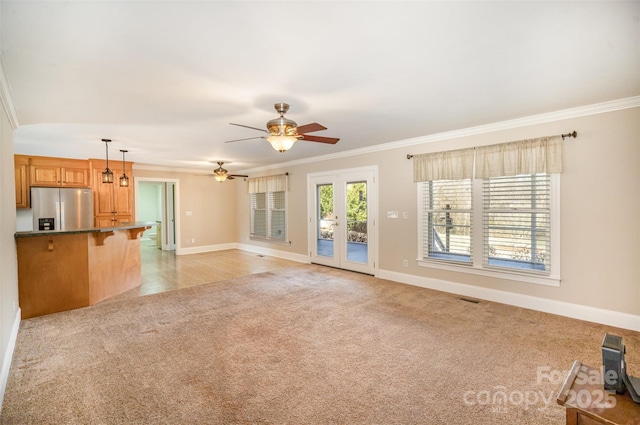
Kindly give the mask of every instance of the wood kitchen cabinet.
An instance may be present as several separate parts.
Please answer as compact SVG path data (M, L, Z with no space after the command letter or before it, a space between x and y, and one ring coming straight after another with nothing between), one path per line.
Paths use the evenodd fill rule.
M29 157L21 155L14 155L15 181L16 208L30 208L29 177Z
M133 222L134 212L133 182L132 173L132 162L125 162L126 173L130 178L130 186L126 187L120 187L119 182L119 178L123 173L122 162L116 161L109 161L109 167L114 175L114 183L102 183L102 172L106 166L106 162L102 160L97 160L91 159L92 184L94 200L94 219L96 227L109 227L118 225L122 225Z
M90 187L90 171L89 162L85 160L43 157L30 157L30 172L29 177L31 186L46 187L81 187L85 188Z

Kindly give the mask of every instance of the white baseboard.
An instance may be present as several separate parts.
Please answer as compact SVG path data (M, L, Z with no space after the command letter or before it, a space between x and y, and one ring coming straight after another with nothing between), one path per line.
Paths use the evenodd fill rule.
M501 303L587 321L640 332L640 316L626 313L559 301L527 295L470 285L452 282L384 270L379 270L380 278L402 283L445 292Z
M310 259L308 255L305 255L267 248L246 244L237 244L237 249L241 249L241 250L274 257L298 262L308 264L310 263Z
M201 253L219 251L224 250L235 249L239 248L237 243L226 243L228 244L223 244L203 246L183 248L179 249L181 250L176 250L176 255L194 254Z
M308 256L274 249L261 247L247 244L231 243L223 244L202 246L187 248L182 248L178 251L176 251L176 255L184 255L217 251L233 249L237 249L245 251L289 260L309 264L310 261Z
M16 314L6 350L4 354L4 359L0 373L0 413L1 411L3 402L11 365L21 319L21 309L18 307Z

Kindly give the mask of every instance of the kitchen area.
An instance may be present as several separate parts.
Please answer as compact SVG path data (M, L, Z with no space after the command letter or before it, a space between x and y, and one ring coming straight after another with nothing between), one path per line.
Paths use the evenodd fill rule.
M141 281L140 235L156 223L134 222L133 186L123 176L131 175L132 163L123 161L121 165L112 162L112 168L105 161L14 155L16 184L17 231L15 235L18 258L19 302L23 319L88 306L122 293L139 286ZM122 178L109 181L102 176L106 170Z

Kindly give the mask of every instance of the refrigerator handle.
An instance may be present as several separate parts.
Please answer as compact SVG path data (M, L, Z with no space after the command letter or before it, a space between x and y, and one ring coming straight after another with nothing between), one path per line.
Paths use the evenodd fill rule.
M67 230L63 228L64 226L64 219L65 215L64 210L65 203L63 202L58 202L57 204L56 213L57 217L56 218L57 222L56 226L57 230Z

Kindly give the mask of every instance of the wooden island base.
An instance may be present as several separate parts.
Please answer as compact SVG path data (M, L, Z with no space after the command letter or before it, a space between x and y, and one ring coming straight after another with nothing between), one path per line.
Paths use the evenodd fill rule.
M137 287L141 282L141 268L139 235L149 227L137 225L108 229L93 229L85 231L59 232L36 232L16 234L18 266L19 301L22 319L89 306Z

